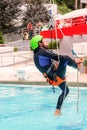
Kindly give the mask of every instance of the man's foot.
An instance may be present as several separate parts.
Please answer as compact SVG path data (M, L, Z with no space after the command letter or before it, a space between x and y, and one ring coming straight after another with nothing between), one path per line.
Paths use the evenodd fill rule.
M55 116L60 116L61 114L61 110L57 109L56 109L54 113Z
M81 68L83 65L84 59L82 58L76 58L75 61L78 65L78 69L82 69Z
M84 59L82 58L75 58L75 62L78 64L85 62L84 61Z

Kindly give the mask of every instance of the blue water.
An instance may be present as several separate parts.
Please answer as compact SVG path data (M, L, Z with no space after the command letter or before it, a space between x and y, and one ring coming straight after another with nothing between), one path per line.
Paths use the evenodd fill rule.
M61 92L59 88L56 88L56 92L54 94L52 91L51 87L41 86L20 85L4 85L0 84L0 130L87 130L87 89L85 88L81 88L79 92L80 97L79 98L79 103L78 107L79 113L77 111L77 97L78 93L77 88L73 88L73 87L70 88L70 92L64 103L62 107L62 116L58 117L54 116L53 113L54 113L58 97L60 93Z

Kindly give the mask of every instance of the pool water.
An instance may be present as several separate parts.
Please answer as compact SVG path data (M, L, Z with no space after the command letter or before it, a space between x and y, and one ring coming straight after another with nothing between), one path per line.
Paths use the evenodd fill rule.
M76 87L70 87L70 92L64 103L62 107L62 115L59 117L54 116L53 113L54 113L58 97L61 91L57 87L55 93L52 92L51 86L40 86L20 85L6 85L0 84L0 130L87 130L87 89L85 88L80 88L79 95L80 95L79 100L79 106L78 104L79 112L78 114L77 110L77 96L78 92Z

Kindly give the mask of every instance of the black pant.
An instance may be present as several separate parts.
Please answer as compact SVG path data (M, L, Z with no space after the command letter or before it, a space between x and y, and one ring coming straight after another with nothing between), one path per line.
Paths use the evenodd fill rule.
M58 68L56 72L59 77L64 78L66 77L66 66L68 65L73 67L76 68L76 62L75 64L74 59L73 61L70 57L66 56L64 60L60 60L60 63ZM59 85L59 87L62 91L62 92L58 98L57 106L56 107L57 109L61 109L61 107L65 98L68 94L69 93L69 89L67 85L66 86L66 81L62 83Z
M66 82L63 82L63 83L59 85L59 87L62 91L62 92L58 98L57 106L56 107L57 109L61 109L61 107L65 98L68 94L69 93L69 89L67 85L66 86Z

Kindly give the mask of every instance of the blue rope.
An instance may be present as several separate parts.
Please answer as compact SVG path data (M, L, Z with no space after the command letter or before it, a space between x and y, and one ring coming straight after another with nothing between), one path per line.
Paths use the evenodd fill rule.
M77 57L78 58L77 54L73 51L75 50L71 50L73 56Z

